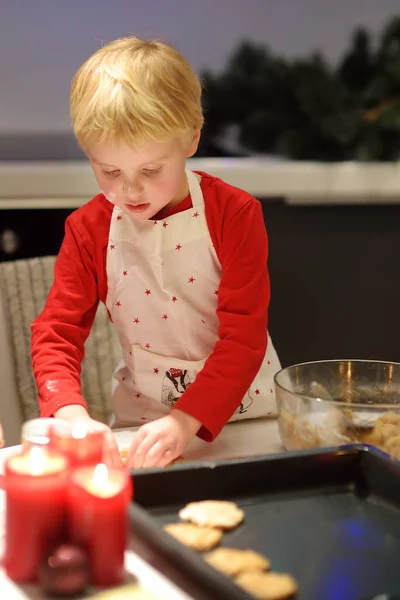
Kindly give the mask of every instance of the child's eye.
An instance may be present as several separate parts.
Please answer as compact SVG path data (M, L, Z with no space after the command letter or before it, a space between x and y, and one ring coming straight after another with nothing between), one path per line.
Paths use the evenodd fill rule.
M161 170L161 167L157 169L144 169L143 171L145 174L150 176L158 174Z
M103 170L102 172L104 176L111 178L115 178L119 176L120 175L120 171L119 170L107 171Z

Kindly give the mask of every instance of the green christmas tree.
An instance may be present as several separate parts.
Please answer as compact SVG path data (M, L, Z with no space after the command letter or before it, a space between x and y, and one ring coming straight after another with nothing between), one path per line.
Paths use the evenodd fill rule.
M368 32L359 28L352 37L349 48L336 68L331 68L321 55L316 54L306 58L289 61L273 54L268 48L247 42L241 43L230 59L226 69L219 77L207 71L203 74L204 90L204 106L206 121L202 151L209 154L213 147L213 139L222 138L228 127L237 126L239 133L239 142L250 152L275 154L289 159L327 161L358 160L397 160L400 155L400 18L394 18L383 31L377 48L373 49Z

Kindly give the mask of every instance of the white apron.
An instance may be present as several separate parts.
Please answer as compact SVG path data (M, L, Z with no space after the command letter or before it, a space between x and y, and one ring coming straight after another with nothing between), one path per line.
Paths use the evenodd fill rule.
M123 359L113 376L112 404L115 420L114 426L135 425L166 415L185 390L195 379L218 340L217 294L222 274L222 269L213 246L206 221L204 199L200 185L194 173L186 171L193 208L157 221L150 220L140 221L131 218L118 207L114 207L111 219L107 254L108 293L106 303L113 322L119 333ZM269 338L265 359L259 373L230 421L276 414L273 377L280 368L279 359Z

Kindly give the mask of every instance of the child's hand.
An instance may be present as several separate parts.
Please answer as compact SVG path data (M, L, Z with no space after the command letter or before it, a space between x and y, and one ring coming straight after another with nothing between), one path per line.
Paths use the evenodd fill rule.
M201 426L201 423L193 417L177 409L166 416L144 425L140 428L129 450L127 461L127 466L131 468L135 468L159 466L165 466L180 456L190 441L195 435Z
M88 412L84 406L76 404L64 406L54 413L54 417L65 420L71 423L74 423L79 421L92 420Z
M105 447L103 461L110 467L120 468L122 464L117 443L111 429L105 424L91 418L86 409L80 405L69 405L59 409L54 416L67 421L71 424L88 421L88 428L89 430L91 425L95 428L104 429L105 437Z
M93 424L96 427L103 428L107 430L111 431L109 427L102 423L91 418L87 410L83 406L79 405L68 405L61 408L55 412L54 416L59 419L62 419L72 424L89 421L88 422Z
M3 430L1 424L0 425L0 449L4 444L4 439Z

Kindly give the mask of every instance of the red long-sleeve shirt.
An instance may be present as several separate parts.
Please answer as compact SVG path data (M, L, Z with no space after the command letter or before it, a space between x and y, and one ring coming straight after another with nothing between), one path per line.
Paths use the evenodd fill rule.
M205 173L201 173L201 186L204 197L206 217L211 239L222 268L222 275L218 297L219 338L213 350L195 381L176 403L175 407L198 419L203 424L198 436L212 442L237 408L261 366L267 346L267 318L270 295L270 287L267 267L268 243L260 203L247 193ZM31 326L32 336L31 352L34 372L37 384L41 416L50 416L61 407L72 404L86 405L81 393L80 373L84 350L84 343L90 332L99 300L105 303L107 295L106 253L113 205L100 194L70 215L65 223L65 236L55 266L55 279L43 311ZM171 209L162 211L156 218L164 218L193 207L189 196Z

